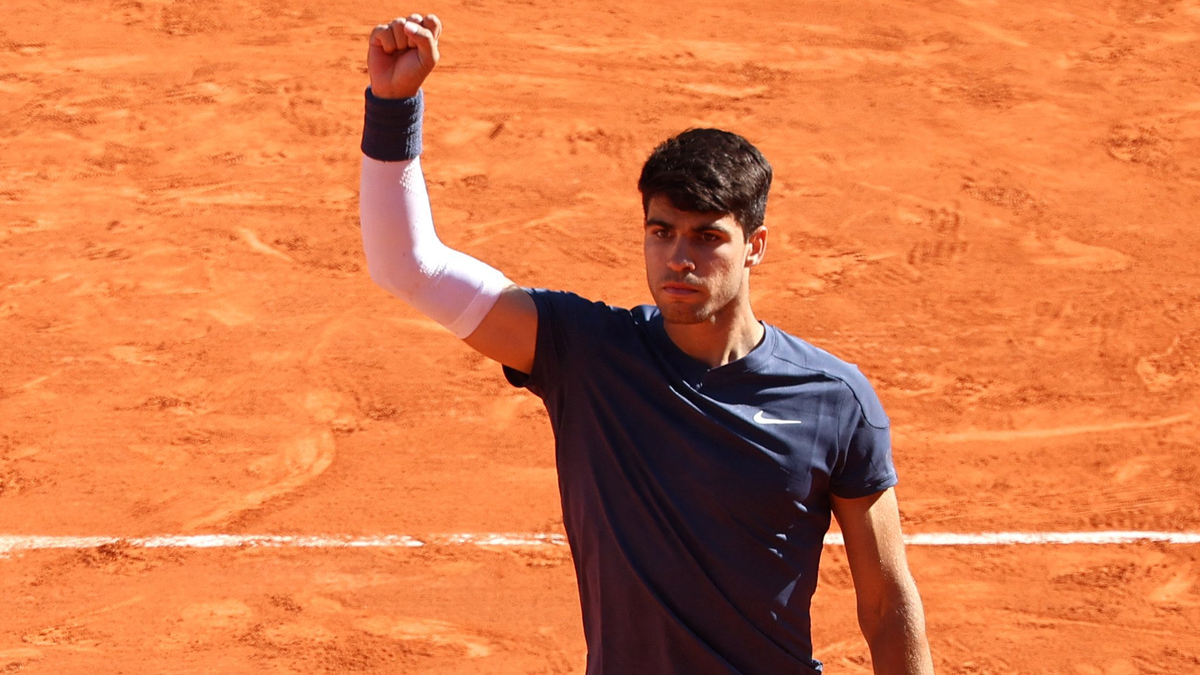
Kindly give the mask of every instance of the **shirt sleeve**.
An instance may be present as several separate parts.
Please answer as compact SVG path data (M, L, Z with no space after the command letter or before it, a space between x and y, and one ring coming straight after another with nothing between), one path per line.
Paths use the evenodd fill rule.
M611 316L611 309L603 303L590 301L572 293L539 289L526 289L537 307L538 319L535 354L531 373L526 374L506 366L503 368L507 381L514 386L526 388L543 399L556 395L561 383L576 375L580 370L580 360L590 358L591 351L589 343L603 336L607 318Z
M844 405L846 412L840 431L839 455L831 476L830 491L840 498L858 498L881 492L897 484L898 480L893 463L889 421L877 396L864 377L857 381L848 383Z

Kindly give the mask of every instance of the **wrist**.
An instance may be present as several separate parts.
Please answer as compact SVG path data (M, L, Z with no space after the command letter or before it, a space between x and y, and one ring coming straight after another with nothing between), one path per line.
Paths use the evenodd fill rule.
M379 100L396 100L416 97L419 93L420 89L413 91L404 91L386 88L379 88L372 85L367 88L369 94Z
M389 162L410 160L420 156L422 149L423 94L419 89L414 96L396 98L376 96L369 87L365 93L365 115L361 148L364 154L376 160Z

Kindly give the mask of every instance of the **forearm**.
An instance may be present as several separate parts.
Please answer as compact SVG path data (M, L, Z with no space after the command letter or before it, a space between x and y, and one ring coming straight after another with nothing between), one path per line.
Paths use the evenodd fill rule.
M859 619L861 628L870 648L875 675L931 675L934 671L927 639L923 607L915 585L910 578L907 583L899 584L887 601L880 606L868 608L859 607Z
M480 324L501 293L510 283L502 274L482 262L446 247L436 236L424 178L420 166L422 100L420 96L401 100L378 100L368 92L362 149L364 153L360 189L360 219L364 250L371 279L381 287L410 304L460 337L466 337Z

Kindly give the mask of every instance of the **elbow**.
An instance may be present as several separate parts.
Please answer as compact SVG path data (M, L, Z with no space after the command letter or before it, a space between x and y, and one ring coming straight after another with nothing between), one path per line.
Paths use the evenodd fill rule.
M377 255L367 254L367 260L368 276L374 284L393 295L404 297L405 293L405 287L404 280L412 275L405 275L402 270L413 266L411 260L404 260L405 256L400 256L395 259L385 259Z
M868 598L860 598L857 607L858 620L862 631L868 642L881 633L888 632L897 628L907 630L912 628L912 624L917 617L923 618L923 607L916 585L912 578L904 575L908 578L895 580L885 591Z
M410 251L383 256L368 254L367 259L368 274L372 282L390 294L410 304L437 278L440 267L428 259L428 255L419 258L416 252Z
M392 280L388 273L387 268L377 259L368 254L367 261L368 276L374 284L391 293L394 285Z

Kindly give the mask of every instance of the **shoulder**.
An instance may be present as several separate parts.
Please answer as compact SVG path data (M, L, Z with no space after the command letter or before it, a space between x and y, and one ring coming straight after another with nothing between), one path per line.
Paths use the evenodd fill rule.
M609 305L603 302L590 300L572 292L527 288L526 290L533 299L538 309L539 321L560 332L583 333L595 335L603 334L607 330L643 323L645 314L640 307L633 310Z
M551 311L561 313L604 315L617 315L623 313L628 314L628 310L614 307L600 301L592 301L572 292L534 288L525 288L526 292L531 296L540 309L544 308Z
M774 358L800 371L820 374L841 383L861 415L869 425L882 429L889 425L889 420L870 382L857 366L776 327L767 326L776 333L776 344L773 354Z

